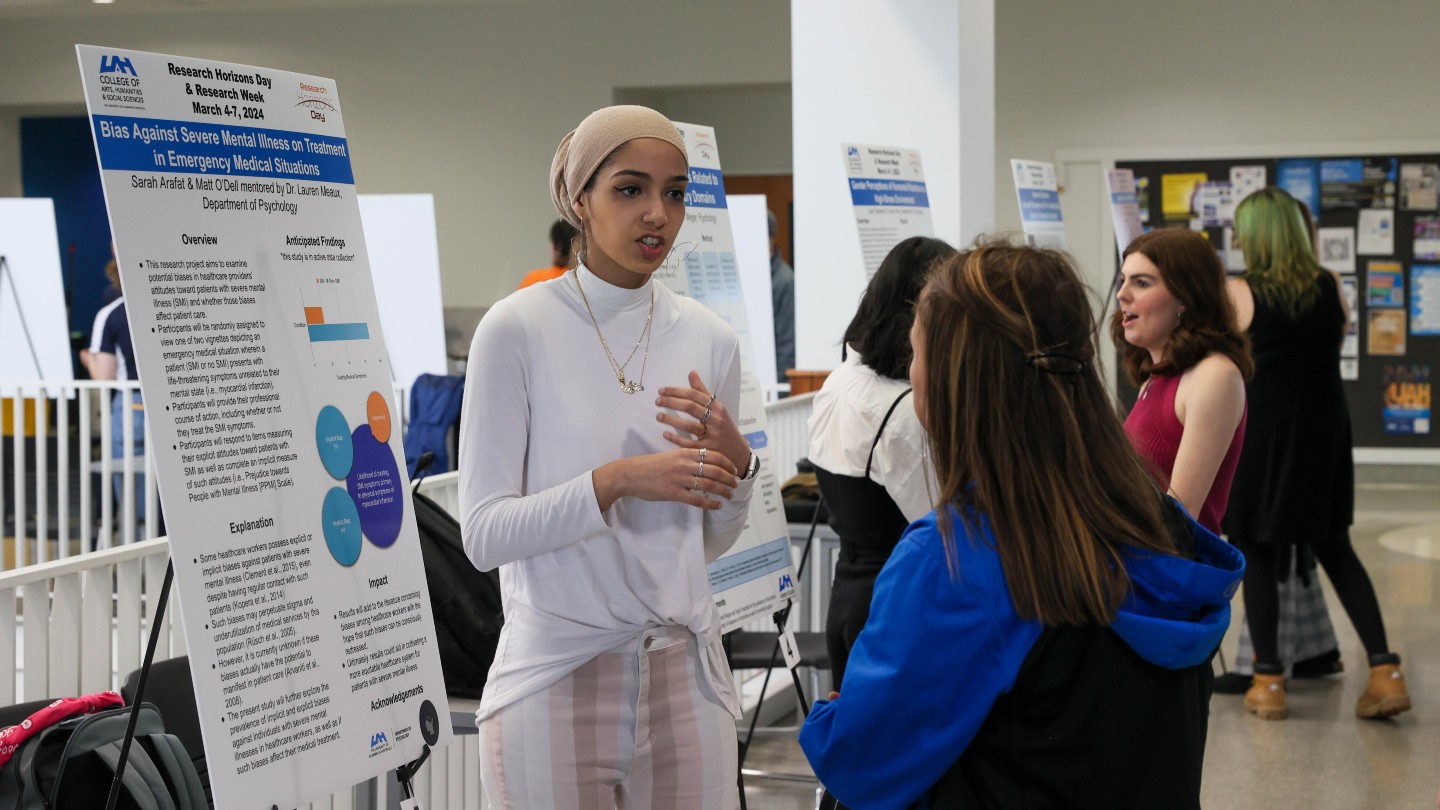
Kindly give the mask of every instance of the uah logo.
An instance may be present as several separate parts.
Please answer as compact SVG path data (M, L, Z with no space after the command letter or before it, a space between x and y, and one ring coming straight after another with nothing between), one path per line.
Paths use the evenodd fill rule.
M370 745L371 749L388 744L388 740L384 732L378 732L372 735Z
M116 55L102 55L100 70L101 74L117 72L123 73L127 73L138 78L138 74L130 59Z
M779 577L779 592L784 593L789 590L794 588L794 584L790 575L786 574Z
M858 147L854 146L850 146L847 152L847 156L853 157L859 155Z

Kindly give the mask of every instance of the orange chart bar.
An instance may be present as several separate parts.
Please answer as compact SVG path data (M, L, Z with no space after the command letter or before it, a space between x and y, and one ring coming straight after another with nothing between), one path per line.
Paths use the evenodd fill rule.
M323 315L323 311L322 307L308 307L304 307L305 321L307 325L317 325L325 323Z

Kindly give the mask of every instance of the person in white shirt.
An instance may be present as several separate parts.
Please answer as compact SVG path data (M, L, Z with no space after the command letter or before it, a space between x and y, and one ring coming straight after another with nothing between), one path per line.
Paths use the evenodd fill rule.
M843 335L842 365L832 372L815 397L809 425L809 453L840 547L827 617L826 636L836 691L841 688L849 653L867 619L875 580L907 526L933 509L937 491L928 459L926 435L916 415L908 374L912 352L909 337L915 306L931 266L957 253L948 243L934 238L912 237L898 243L885 257L862 297L858 310Z
M738 428L739 338L718 316L651 279L665 263L684 218L689 166L682 137L665 116L641 106L597 110L560 143L551 169L555 207L584 237L578 266L564 276L516 291L491 309L476 330L469 357L459 453L463 545L478 569L499 568L506 620L477 714L482 754L482 784L492 808L728 808L736 806L736 698L719 639L720 620L705 570L742 531L758 462Z

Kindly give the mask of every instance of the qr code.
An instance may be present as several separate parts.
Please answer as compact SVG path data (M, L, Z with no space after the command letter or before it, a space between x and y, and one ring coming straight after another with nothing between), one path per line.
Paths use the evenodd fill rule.
M1323 261L1338 261L1350 259L1350 244L1348 238L1327 238L1322 241L1322 253Z

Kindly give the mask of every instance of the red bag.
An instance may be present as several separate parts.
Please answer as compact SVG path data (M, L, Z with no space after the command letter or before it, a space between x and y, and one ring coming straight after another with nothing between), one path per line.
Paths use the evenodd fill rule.
M73 716L124 706L123 698L113 690L72 698L62 698L37 711L18 725L0 729L0 768L9 761L19 745L42 730Z

